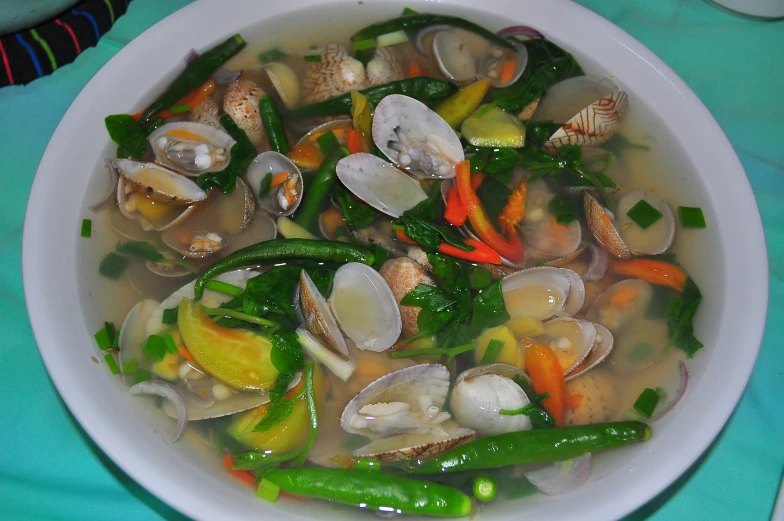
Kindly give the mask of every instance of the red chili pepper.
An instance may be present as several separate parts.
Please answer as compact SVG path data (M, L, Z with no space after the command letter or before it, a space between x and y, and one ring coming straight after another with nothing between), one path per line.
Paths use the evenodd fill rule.
M362 136L360 131L352 128L348 130L347 137L347 148L351 154L359 153L364 151Z
M468 207L468 218L480 239L491 248L504 257L512 261L521 262L525 260L525 251L523 243L518 233L512 233L508 238L495 229L471 184L470 162L465 160L456 165L456 184L461 201Z
M497 252L482 242L474 239L469 238L464 240L464 244L476 248L472 251L466 251L442 242L437 250L441 253L472 262L483 263L488 263L498 265L502 262L501 257Z
M447 196L446 208L444 217L446 221L453 225L458 227L464 224L468 215L468 208L464 205L460 199L459 194L456 188L453 185L449 190Z
M471 186L474 191L478 189L481 185L485 178L485 174L479 171L477 171L471 175Z
M223 457L223 464L230 472L233 475L243 482L253 487L255 484L256 479L254 475L246 471L233 469L233 454L228 454Z

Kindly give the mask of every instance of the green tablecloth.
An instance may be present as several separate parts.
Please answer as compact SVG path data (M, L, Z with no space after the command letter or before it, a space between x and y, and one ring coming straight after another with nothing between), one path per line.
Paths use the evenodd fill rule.
M634 35L671 66L706 104L733 143L748 174L761 210L770 254L771 296L766 335L753 375L740 404L718 440L693 468L669 489L629 518L635 520L769 520L784 465L784 418L779 401L784 395L784 233L784 92L784 22L759 22L732 17L699 0L580 0L585 5ZM184 5L189 0L137 0L97 46L85 52L75 62L26 87L0 88L0 238L0 322L4 336L0 351L0 520L171 520L184 518L133 482L100 452L73 420L47 376L28 324L21 280L21 240L25 203L39 159L50 137L66 109L89 79L125 44L155 22Z

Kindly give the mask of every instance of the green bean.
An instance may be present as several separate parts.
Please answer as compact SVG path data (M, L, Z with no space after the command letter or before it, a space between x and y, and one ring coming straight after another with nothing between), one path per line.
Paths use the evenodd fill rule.
M272 150L284 155L290 151L290 147L284 126L276 103L274 99L267 95L263 95L260 99L259 104L261 118L267 133L268 139Z
M305 468L301 469L277 469L264 472L263 477L290 494L327 500L374 510L388 511L401 513L447 517L460 517L469 515L472 510L472 501L467 495L455 488L372 470L317 468Z
M360 30L351 37L351 41L359 41L377 37L381 35L401 30L417 30L434 25L449 25L461 28L480 36L499 46L511 49L516 49L513 43L474 23L459 17L425 13L407 15L370 25Z
M196 301L202 297L206 284L213 278L222 273L239 268L259 265L271 262L285 260L311 259L320 261L349 262L357 262L372 265L375 258L372 253L358 247L334 241L298 239L284 239L261 242L233 252L208 268L197 278L194 288L194 294Z
M295 223L307 230L321 209L337 179L336 166L341 159L348 155L348 151L342 147L337 147L330 153L322 163L315 177L305 193L304 198L296 214Z
M452 86L448 81L426 77L417 77L390 82L386 84L368 88L360 91L371 103L376 104L387 95L394 94L402 94L420 100L426 100L444 97L452 93ZM350 92L331 99L302 106L287 112L288 117L309 117L329 115L350 114L352 104Z
M415 474L436 474L446 472L493 469L510 465L549 462L574 458L587 452L592 453L650 439L651 429L645 422L627 421L514 432L482 438L460 446L433 459L405 469Z
M160 112L170 107L179 100L209 79L212 74L245 46L245 41L238 33L202 54L186 67L184 71L177 76L163 93L145 109L139 121L139 125L146 125Z

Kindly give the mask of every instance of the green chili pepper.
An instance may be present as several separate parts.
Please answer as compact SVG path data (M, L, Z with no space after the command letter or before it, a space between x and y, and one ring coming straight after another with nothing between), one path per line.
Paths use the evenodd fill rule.
M449 25L461 28L478 35L499 46L515 50L515 44L476 24L462 18L451 16L425 13L400 16L396 18L370 25L360 30L351 37L351 42L377 37L381 35L401 30L414 31L433 25Z
M392 94L402 94L420 100L427 100L445 97L452 92L452 86L448 81L426 77L417 77L390 82L386 84L368 88L360 91L367 99L371 103L375 105L386 96ZM310 117L327 115L350 114L352 105L351 93L350 92L331 99L299 107L288 112L287 115L293 117Z
M139 121L139 125L146 125L160 112L170 107L212 76L212 74L245 46L245 42L239 34L235 35L202 54L186 67L184 71L176 78L162 94L145 109Z
M279 240L264 241L241 249L228 255L208 268L195 282L194 293L196 301L202 297L206 284L217 275L238 268L258 265L276 261L295 259L311 259L320 261L349 262L357 262L372 265L374 261L374 255L366 250L347 244L333 241L298 239L285 239Z
M498 487L494 479L490 476L486 474L480 474L473 479L472 490L474 495L479 501L486 502L492 501L496 496L498 492Z
M303 469L277 469L264 472L264 478L291 494L328 500L339 503L363 507L372 510L398 511L403 514L413 514L448 517L460 517L469 515L472 510L472 501L467 495L455 488L372 470L317 468L305 468Z
M322 163L315 177L312 181L296 214L295 222L304 228L308 229L323 205L337 179L336 168L339 161L348 155L348 151L342 147L338 147L331 152Z
M290 146L288 140L277 105L274 99L267 95L263 95L260 99L259 104L261 118L267 133L268 139L272 150L284 155L290 151Z
M571 426L547 429L513 432L482 438L460 446L433 459L406 469L415 474L435 474L439 473L490 469L519 464L538 463L571 459L588 452L592 453L636 442L646 441L650 438L651 430L647 424L634 421L627 421L577 426Z

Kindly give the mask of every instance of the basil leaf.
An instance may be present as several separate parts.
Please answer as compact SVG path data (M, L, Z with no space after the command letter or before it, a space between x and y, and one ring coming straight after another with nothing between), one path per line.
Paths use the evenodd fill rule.
M583 217L583 206L580 200L563 196L555 196L550 201L547 206L559 224L568 224Z
M293 410L294 400L282 400L271 404L268 407L265 415L259 423L254 427L253 432L266 432L279 424L290 416Z
M280 373L276 380L275 386L269 392L270 402L274 404L282 400L288 390L288 387L294 379L294 373Z
M111 139L118 144L117 156L123 158L140 158L146 152L147 144L147 140L144 133L136 121L131 115L125 114L108 115L105 119L105 125Z
M370 206L357 198L343 186L338 183L332 193L332 197L340 208L346 221L347 226L351 229L358 229L366 227L373 223L380 213Z
M304 369L304 357L302 348L298 340L297 334L291 331L277 331L270 336L272 347L270 358L273 365L281 373L292 373Z
M476 332L486 328L495 327L503 324L511 318L506 308L501 286L501 280L498 280L487 288L479 293L474 300L473 313L471 320L471 331Z
M130 241L124 243L118 242L115 248L117 252L139 257L155 262L159 262L166 259L151 243L144 241Z
M244 130L239 127L229 115L225 114L218 121L236 142L232 147L230 151L231 158L229 163L223 170L216 172L209 172L201 174L196 180L197 185L205 191L214 188L218 188L224 193L231 193L235 186L236 178L247 170L257 153L256 148L250 140Z
M410 306L424 308L436 312L442 311L458 302L454 299L449 297L441 290L433 286L424 284L420 284L403 297L404 298L400 301L400 305Z

